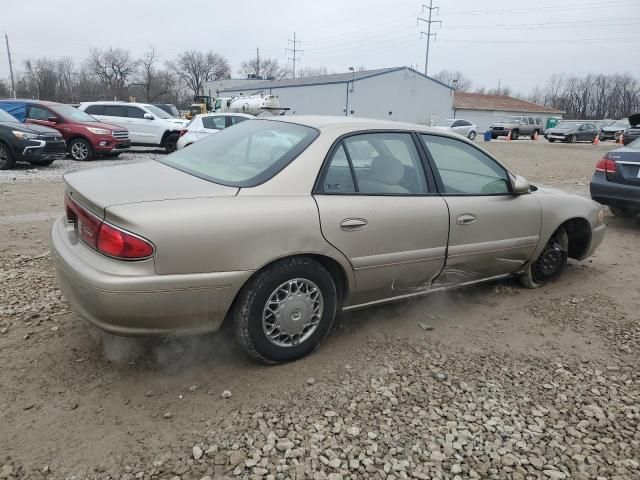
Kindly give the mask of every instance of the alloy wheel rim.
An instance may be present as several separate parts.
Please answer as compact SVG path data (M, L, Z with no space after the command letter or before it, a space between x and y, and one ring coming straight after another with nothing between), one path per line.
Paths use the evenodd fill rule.
M278 286L270 295L263 310L262 321L263 332L268 340L276 346L288 348L297 346L309 339L317 329L322 318L324 305L322 293L315 283L307 279L296 278L287 281Z
M1 167L5 166L8 162L8 155L4 147L0 146L0 165Z
M77 142L72 145L71 149L71 153L73 158L79 160L85 160L88 156L88 147L82 142Z

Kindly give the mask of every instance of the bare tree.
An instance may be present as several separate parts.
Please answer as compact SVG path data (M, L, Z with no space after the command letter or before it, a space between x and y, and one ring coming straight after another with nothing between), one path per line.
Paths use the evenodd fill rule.
M457 91L466 92L471 90L472 85L472 81L465 76L461 71L455 71L443 70L433 76L437 80L453 88Z
M168 63L170 69L184 84L195 96L201 93L204 82L224 78L228 78L230 73L230 66L227 60L223 57L210 51L206 54L192 50L181 53L175 61Z
M125 96L127 83L131 77L135 74L138 66L138 62L132 58L128 50L111 47L105 50L91 49L85 67L89 73L99 80L104 87L108 89L110 94L121 98Z
M261 77L267 79L281 79L286 77L288 73L287 68L280 66L277 59L263 58L256 57L256 58L242 62L241 67L238 72L239 73L248 77L252 75L257 77Z
M319 66L313 67L311 66L307 66L296 70L296 74L298 78L321 76L328 75L331 74L326 66Z
M4 98L10 96L9 89L6 84L3 80L0 80L0 97Z

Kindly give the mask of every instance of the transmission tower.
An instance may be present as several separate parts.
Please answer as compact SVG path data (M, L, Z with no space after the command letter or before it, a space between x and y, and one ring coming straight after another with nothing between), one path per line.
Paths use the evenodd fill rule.
M429 5L422 5L422 14L426 10L428 10L428 17L427 19L419 17L417 19L417 24L419 25L421 21L427 24L427 32L421 31L420 34L420 38L427 37L427 41L425 61L425 75L428 75L428 69L429 55L430 43L431 37L437 38L437 34L431 32L433 23L437 23L441 27L443 21L437 20L432 20L434 9L438 15L439 13L439 7L433 7L433 0L430 0Z
M288 42L292 44L292 48L286 48L285 51L287 52L291 52L292 56L293 57L289 57L289 60L292 60L292 74L293 78L296 78L296 62L299 62L298 53L305 52L297 47L301 44L301 41L297 41L296 37L296 33L294 31L293 39L288 39Z

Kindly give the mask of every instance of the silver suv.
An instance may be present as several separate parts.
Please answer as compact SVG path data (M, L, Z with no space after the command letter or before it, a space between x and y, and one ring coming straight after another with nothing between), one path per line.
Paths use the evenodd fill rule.
M180 130L185 127L188 121L180 118L175 118L160 108L152 104L117 102L82 102L79 109L100 120L119 126L128 130L132 145L143 146L162 147L169 153L176 150L176 144L180 134Z
M537 118L525 116L507 116L502 120L490 126L491 135L493 139L495 139L501 136L507 136L510 131L512 140L516 140L521 136L528 136L532 139L534 139L536 135L540 135L544 132L543 123L541 118Z

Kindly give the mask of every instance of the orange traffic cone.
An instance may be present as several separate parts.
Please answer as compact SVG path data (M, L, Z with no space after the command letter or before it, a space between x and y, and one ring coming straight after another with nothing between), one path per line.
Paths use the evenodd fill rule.
M623 145L623 135L624 134L620 133L617 138L616 141L617 144Z
M533 140L536 141L538 140L539 135L537 129L535 132L534 130L534 135Z
M592 144L595 145L599 145L600 143L600 137L599 139L600 133L598 133L594 139Z
M511 141L512 140L511 135L511 130L509 130L509 132L507 136L507 141Z

